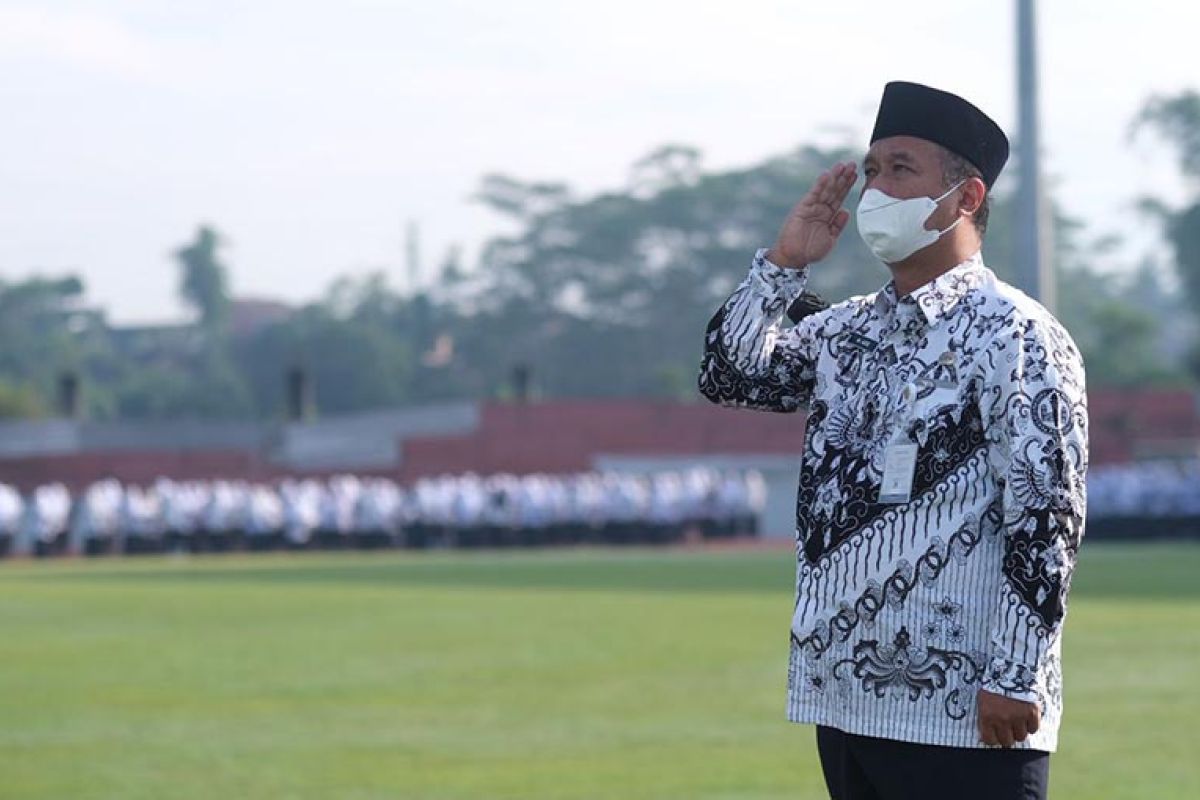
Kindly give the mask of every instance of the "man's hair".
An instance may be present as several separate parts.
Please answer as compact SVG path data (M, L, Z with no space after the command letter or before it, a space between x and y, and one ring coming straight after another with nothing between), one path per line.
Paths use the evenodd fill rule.
M962 181L973 177L982 178L981 172L972 164L961 156L939 145L944 185L947 189ZM990 207L990 188L985 192L982 202L972 217L972 221L981 239L986 231Z

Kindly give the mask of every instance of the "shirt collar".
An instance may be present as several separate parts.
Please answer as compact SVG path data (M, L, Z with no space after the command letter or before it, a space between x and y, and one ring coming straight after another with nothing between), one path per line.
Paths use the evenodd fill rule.
M894 281L890 281L883 289L876 294L875 303L876 309L882 313L894 311L901 303L914 305L919 308L927 323L932 326L949 313L966 294L981 283L986 272L980 252L976 251L971 257L913 291L903 299L897 298Z

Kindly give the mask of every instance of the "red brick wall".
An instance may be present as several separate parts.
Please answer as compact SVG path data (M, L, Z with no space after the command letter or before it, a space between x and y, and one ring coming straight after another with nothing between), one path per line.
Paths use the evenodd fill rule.
M468 435L413 437L401 443L403 458L400 474L406 481L432 474L464 472L569 472L589 469L595 453L631 455L782 454L799 453L803 440L803 415L729 409L703 403L689 404L648 401L564 401L525 405L489 403L482 408L480 429ZM1100 390L1089 393L1090 431L1090 461L1094 464L1126 462L1142 453L1169 446L1180 451L1200 444L1200 417L1195 396L1189 391Z
M1197 443L1200 439L1200 417L1197 413L1197 400L1191 391L1103 390L1089 393L1090 459L1094 464L1127 462L1133 459L1140 449L1159 444Z
M480 429L467 435L412 437L402 442L402 476L406 481L425 475L473 470L477 472L575 472L591 469L593 456L600 453L631 455L690 455L760 453L782 454L799 453L803 440L803 416L721 408L708 404L688 404L647 401L563 401L525 405L489 403L482 408Z
M575 472L589 469L596 454L663 456L800 453L803 440L803 415L728 409L709 404L630 400L626 401L559 401L525 405L488 403L481 407L480 428L465 435L411 437L401 442L402 460L398 470L367 470L365 474L388 475L407 482L426 475L466 472ZM260 452L233 450L184 450L129 451L122 450L0 459L0 481L26 490L43 483L62 481L75 489L108 476L132 483L148 484L159 476L186 479L234 478L265 481L285 476L289 471L268 462ZM1123 462L1157 447L1183 450L1200 444L1200 419L1193 394L1187 391L1103 391L1090 393L1091 464Z

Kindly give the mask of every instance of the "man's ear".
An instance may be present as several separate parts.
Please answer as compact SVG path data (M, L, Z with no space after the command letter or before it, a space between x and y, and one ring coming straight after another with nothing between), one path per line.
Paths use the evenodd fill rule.
M970 177L963 183L963 191L960 197L960 210L972 215L979 209L983 202L987 191L986 184L978 177Z

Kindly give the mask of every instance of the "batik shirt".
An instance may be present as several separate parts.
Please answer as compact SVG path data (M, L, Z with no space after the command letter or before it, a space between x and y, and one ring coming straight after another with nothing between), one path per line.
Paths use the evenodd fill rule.
M706 397L721 404L782 412L808 409L797 501L795 606L791 626L787 711L789 720L831 726L851 733L935 745L981 747L975 700L980 689L1041 706L1041 728L1020 747L1054 751L1062 709L1061 637L1068 591L1084 526L1088 427L1081 355L1068 334L1044 307L996 278L977 255L900 299L891 283L875 294L853 298L784 327L782 316L807 283L807 271L776 267L759 251L745 280L713 318L707 330L699 387ZM885 460L897 445L915 446L916 461L908 500L880 502Z

